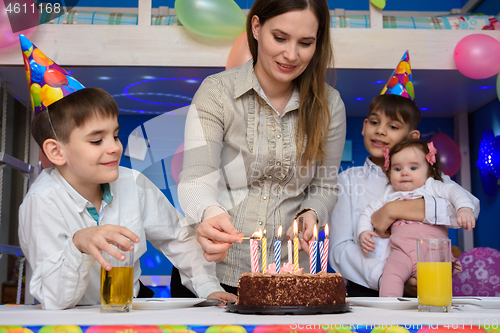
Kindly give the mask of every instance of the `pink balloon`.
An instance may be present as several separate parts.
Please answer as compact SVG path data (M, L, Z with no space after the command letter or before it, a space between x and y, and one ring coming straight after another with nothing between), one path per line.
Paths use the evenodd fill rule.
M490 36L482 34L474 34L466 37L459 41L454 50L454 61L457 68L463 75L473 79L483 79L491 77L500 72L500 42Z
M182 170L183 165L183 161L184 143L182 143L176 150L172 159L171 166L171 172L174 179L177 184L179 183L179 175Z
M19 5L19 13L16 14L12 12L11 19L15 22L20 21L27 22L28 26L32 26L32 28L26 29L21 31L13 32L5 6L4 1L0 1L0 49L6 49L19 44L19 34L22 34L29 38L35 30L38 23L38 8L34 14L33 12L32 1L21 0L16 2L11 2L11 5Z
M245 64L248 60L252 59L252 55L251 55L248 43L246 31L237 38L228 56L226 64L226 70L235 67Z
M435 148L437 149L441 166L443 173L451 177L457 173L460 168L461 164L461 154L460 150L458 146L451 137L444 133L438 133L432 137L430 141L434 143Z

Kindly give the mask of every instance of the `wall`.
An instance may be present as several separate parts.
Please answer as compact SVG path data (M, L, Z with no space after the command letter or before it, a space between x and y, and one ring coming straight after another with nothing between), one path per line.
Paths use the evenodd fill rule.
M475 247L491 247L500 250L500 243L499 239L500 231L500 224L498 219L498 215L500 210L500 191L494 196L490 196L485 194L481 183L479 171L476 165L481 137L484 130L493 130L496 136L500 135L500 103L498 99L495 100L476 111L469 116L470 132L471 170L472 189L473 193L480 201L481 205L481 209L474 234L474 243Z

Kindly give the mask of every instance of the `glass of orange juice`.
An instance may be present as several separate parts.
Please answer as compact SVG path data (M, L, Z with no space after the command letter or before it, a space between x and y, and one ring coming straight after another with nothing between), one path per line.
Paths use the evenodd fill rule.
M133 283L134 267L133 251L123 251L116 246L116 244L111 244L121 252L126 259L122 261L117 259L104 251L101 252L105 260L109 262L112 267L110 271L108 271L101 267L101 312L129 312L131 308L133 296Z
M452 290L452 274L451 251L451 239L419 239L417 242L417 284L418 310L424 312L451 312Z

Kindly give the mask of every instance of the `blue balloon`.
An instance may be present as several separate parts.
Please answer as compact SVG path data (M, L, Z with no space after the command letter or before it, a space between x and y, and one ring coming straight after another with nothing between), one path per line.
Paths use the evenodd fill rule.
M392 88L392 94L399 95L401 96L404 90L403 84L399 83L397 84L393 87Z
M33 45L32 42L27 39L24 35L21 34L19 35L21 47L23 52L30 50L30 49Z
M66 84L70 87L74 89L76 90L74 91L80 90L85 88L81 83L71 76L70 75L66 75L68 83Z
M31 74L31 78L33 82L41 83L43 79L44 74L46 70L46 66L43 66L39 64L33 59L30 60Z

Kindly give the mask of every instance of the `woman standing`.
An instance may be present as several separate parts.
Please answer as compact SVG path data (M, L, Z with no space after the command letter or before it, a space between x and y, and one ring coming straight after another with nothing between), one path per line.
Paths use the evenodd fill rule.
M311 238L314 224L324 225L336 202L336 180L345 140L345 108L338 92L324 82L327 66L333 63L330 35L330 18L327 0L256 0L249 13L247 21L248 40L253 59L242 66L213 75L205 79L194 97L187 119L185 134L184 164L179 183L179 201L188 221L193 224L201 222L197 227L198 238L207 260L218 262L217 275L226 290L235 292L241 273L250 271L250 257L249 242L241 239L241 233L248 236L260 229L266 230L268 239L275 238L280 225L293 238L292 221L300 216L303 223L302 249L307 250L306 242ZM272 242L268 241L268 263L273 261ZM282 261L287 259L285 250Z

